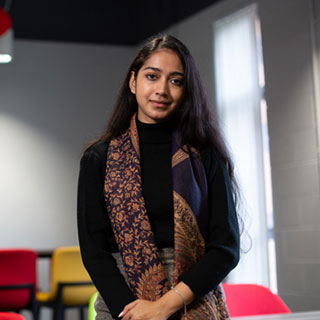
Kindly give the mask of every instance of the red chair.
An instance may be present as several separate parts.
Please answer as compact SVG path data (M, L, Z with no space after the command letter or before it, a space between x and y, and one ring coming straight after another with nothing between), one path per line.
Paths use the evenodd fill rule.
M223 283L223 287L225 292L227 306L228 306L230 317L252 316L255 315L272 314L291 313L290 309L278 295L271 292L271 290L263 286L254 284L231 284Z
M37 320L37 303L35 295L37 286L36 275L36 265L37 255L33 250L25 249L0 249L0 311L12 311L19 312L24 309L27 309L32 311L34 319Z
M17 313L5 312L0 312L0 320L25 320L25 318L21 315Z

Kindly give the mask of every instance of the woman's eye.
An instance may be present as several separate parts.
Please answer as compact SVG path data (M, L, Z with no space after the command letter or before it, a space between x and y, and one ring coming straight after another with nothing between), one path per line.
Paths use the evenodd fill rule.
M174 85L181 86L183 85L183 80L181 79L172 79L171 81Z
M147 79L152 80L156 80L157 76L156 78L156 75L152 74L148 74L146 75Z

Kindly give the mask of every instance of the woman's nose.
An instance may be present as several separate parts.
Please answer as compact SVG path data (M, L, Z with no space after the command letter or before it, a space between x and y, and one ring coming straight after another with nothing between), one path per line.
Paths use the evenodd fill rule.
M168 86L167 81L163 80L159 80L161 81L158 81L156 90L156 94L161 95L168 95Z

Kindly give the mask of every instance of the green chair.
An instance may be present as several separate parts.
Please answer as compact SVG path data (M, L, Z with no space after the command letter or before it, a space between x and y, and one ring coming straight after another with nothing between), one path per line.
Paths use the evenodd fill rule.
M97 298L98 294L98 292L97 292L95 293L94 293L90 299L88 307L88 320L95 320L96 314L95 307L94 309L94 304Z

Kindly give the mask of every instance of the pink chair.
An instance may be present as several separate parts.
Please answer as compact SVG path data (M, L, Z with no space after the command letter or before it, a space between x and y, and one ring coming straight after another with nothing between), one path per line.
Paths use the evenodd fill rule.
M21 315L17 313L7 312L0 312L0 320L25 320L25 318Z
M223 283L223 287L225 292L226 298L226 302L230 313L230 317L251 316L255 315L272 314L291 313L290 309L278 295L273 293L267 288L263 286L254 284L231 284Z

